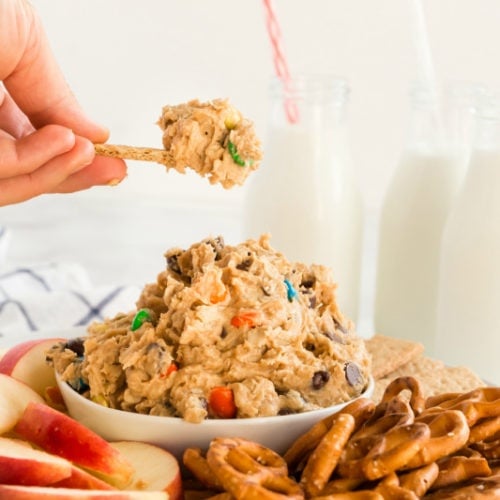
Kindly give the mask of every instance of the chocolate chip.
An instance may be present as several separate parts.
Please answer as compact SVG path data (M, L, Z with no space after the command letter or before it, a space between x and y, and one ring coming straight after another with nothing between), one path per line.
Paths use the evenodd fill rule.
M323 334L333 342L339 343L340 344L344 344L346 343L344 338L335 332L323 332Z
M316 347L315 344L311 343L308 343L304 345L305 349L312 352L315 351Z
M313 309L315 308L317 303L317 299L315 295L312 295L309 299L309 306L312 310Z
M329 381L330 377L330 373L327 371L321 370L323 371L319 371L315 372L312 378L312 385L313 389L318 390L320 389Z
M226 338L228 333L226 329L223 326L220 334L221 339L222 339Z
M72 351L78 356L83 356L84 354L84 342L83 338L79 337L77 338L69 339L63 347Z
M211 239L207 240L207 243L211 245L213 248L216 255L215 260L217 260L221 258L221 253L225 245L224 240L222 236L218 236L218 237Z
M333 321L334 321L336 327L343 333L347 333L348 330L347 329L336 317L333 317Z
M290 408L283 408L279 410L278 415L288 415L297 413L296 411Z
M80 377L68 383L74 390L80 394L82 394L86 392L89 388L89 387L84 380Z
M346 379L351 386L355 386L361 383L363 379L361 372L359 368L356 364L352 362L347 362L344 368Z
M237 269L245 271L248 271L253 263L253 259L249 258L243 261L236 266Z
M313 279L304 279L300 284L301 287L308 289L312 288L314 286L315 280Z
M165 349L156 342L152 342L148 344L146 348L146 353L148 353L154 350L161 352L165 351L163 350Z
M181 271L178 261L178 259L180 255L180 253L178 254L173 254L168 256L167 259L167 266L169 270L178 274L182 274Z

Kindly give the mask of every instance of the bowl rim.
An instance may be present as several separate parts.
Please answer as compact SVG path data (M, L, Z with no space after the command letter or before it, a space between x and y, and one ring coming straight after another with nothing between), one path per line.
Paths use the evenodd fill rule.
M368 379L368 383L364 391L356 397L349 400L326 407L308 411L284 415L278 415L263 417L254 417L223 419L206 419L199 423L189 422L180 417L143 414L114 408L110 408L99 404L83 396L73 389L67 382L63 381L55 369L56 380L70 415L72 415L65 397L70 393L74 401L79 401L80 403L114 417L117 418L119 413L120 418L130 419L139 417L147 417L150 423L169 423L198 425L203 424L204 427L215 427L224 424L226 425L237 424L245 426L250 426L265 423L272 424L277 422L282 423L284 418L289 422L302 419L308 415L317 415L323 413L328 414L339 411L346 406L356 400L364 397L369 399L373 393L375 385L374 377L370 374Z

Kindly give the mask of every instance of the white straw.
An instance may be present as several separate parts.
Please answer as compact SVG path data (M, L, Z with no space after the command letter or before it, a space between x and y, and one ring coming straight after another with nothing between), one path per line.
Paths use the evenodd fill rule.
M412 11L413 23L413 37L417 58L418 79L429 91L433 106L433 112L440 140L444 138L444 126L441 111L439 87L436 76L432 53L430 46L422 0L410 0L410 6Z

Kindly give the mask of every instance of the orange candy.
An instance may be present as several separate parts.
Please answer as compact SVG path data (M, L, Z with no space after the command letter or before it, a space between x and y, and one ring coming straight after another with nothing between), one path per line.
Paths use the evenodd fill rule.
M220 418L236 418L237 410L234 400L233 391L228 387L220 386L212 388L209 399L209 406L214 415Z

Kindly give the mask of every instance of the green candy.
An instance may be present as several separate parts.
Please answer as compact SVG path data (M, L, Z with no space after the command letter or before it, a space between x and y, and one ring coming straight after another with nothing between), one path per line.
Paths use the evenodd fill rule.
M134 331L141 327L143 323L144 323L151 320L150 312L146 309L140 309L133 318L131 326L131 330Z
M236 145L230 141L228 141L228 150L234 162L238 165L243 167L248 166L252 164L252 160L244 161L238 153L237 150Z

